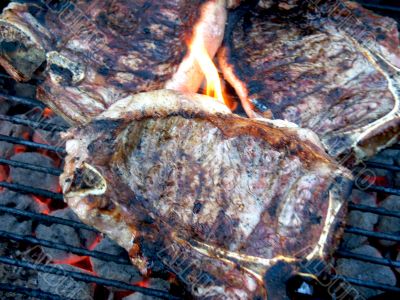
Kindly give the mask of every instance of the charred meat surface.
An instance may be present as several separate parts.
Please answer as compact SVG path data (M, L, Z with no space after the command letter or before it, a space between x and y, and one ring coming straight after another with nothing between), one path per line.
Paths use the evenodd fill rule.
M333 248L340 232L342 217L345 209L344 202L351 184L351 175L331 159L298 128L277 128L262 120L248 119L233 114L222 104L207 96L163 90L129 96L116 103L88 124L72 129L65 134L67 155L61 183L67 203L83 221L96 227L129 251L132 260L144 273L151 264L162 263L182 278L197 299L253 299L257 296L268 297L268 277L283 274L267 275L269 269L279 263L285 263L285 275L298 272L302 260L326 259ZM262 285L265 278L267 286Z
M235 88L249 117L261 116L272 119L284 119L316 132L330 155L341 158L362 159L370 156L399 139L400 133L399 105L400 89L400 50L399 35L396 22L389 18L379 16L350 1L314 1L321 3L317 6L307 6L301 15L285 14L280 10L259 5L252 10L243 11L239 8L232 12L225 37L224 44L219 53L219 60L224 76Z
M23 1L13 2L5 8L0 18L0 64L18 81L29 80L37 70L44 67L44 82L38 87L38 98L42 100L72 123L79 124L86 122L106 109L113 103L129 94L164 88L196 92L202 82L202 73L193 56L188 52L188 43L197 36L202 39L209 54L213 57L222 41L226 19L225 0L184 0L162 1L140 0L136 1L120 0L92 1L75 0L71 1Z

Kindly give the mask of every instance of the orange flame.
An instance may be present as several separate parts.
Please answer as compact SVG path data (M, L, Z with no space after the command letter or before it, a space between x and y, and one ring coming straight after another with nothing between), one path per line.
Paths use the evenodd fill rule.
M206 94L211 97L215 98L219 101L226 104L229 108L229 103L225 100L222 89L221 81L219 76L218 71L209 54L206 48L202 33L200 32L201 28L198 26L195 30L194 37L193 41L189 45L189 49L193 54L206 78L207 85L206 88Z

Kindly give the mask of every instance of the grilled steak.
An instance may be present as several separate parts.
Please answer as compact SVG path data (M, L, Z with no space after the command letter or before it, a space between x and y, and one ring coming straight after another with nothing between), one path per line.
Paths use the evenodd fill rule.
M202 80L202 73L193 56L187 50L188 43L197 36L201 36L211 57L215 54L222 41L226 17L225 0L183 0L163 1L141 0L136 1L120 0L92 1L74 0L72 1L20 1L10 4L4 11L0 19L0 63L16 80L29 80L36 71L46 63L45 78L38 91L38 98L42 100L72 123L84 123L107 108L113 103L129 94L163 88L197 92Z
M249 117L261 116L273 119L284 119L310 129L317 133L329 154L346 160L363 159L398 140L400 132L399 106L400 86L400 57L399 36L396 22L392 19L379 16L352 2L346 1L332 5L332 1L325 1L318 6L308 6L300 15L285 14L280 10L258 6L254 9L245 11L238 9L231 15L223 46L219 54L219 61L225 77L235 88Z
M350 187L350 175L325 154L324 150L312 142L305 131L295 128L277 128L262 120L248 119L230 113L225 106L206 96L162 90L127 97L119 101L89 123L65 133L67 156L61 183L66 201L82 220L104 232L130 252L133 262L145 272L148 265L164 264L178 275L188 286L196 298L207 299L252 299L256 296L270 296L274 299L284 298L284 292L271 287L270 277L277 283L301 269L301 261L326 258L334 246L344 211L344 198ZM289 264L291 272L281 271L280 264ZM272 267L274 274L268 275Z

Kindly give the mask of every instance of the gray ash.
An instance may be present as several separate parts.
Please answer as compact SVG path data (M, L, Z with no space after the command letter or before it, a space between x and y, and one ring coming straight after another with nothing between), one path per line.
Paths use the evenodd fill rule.
M390 267L378 265L372 263L364 262L358 260L348 259L338 259L336 271L340 274L359 279L376 282L380 283L394 286L396 283L396 277ZM351 251L358 254L362 254L378 258L382 258L382 256L378 250L371 246L367 245L362 246ZM367 298L378 295L382 293L381 291L362 287L356 287L356 289L362 297Z
M82 229L82 230L73 228L69 226L58 224L52 224L49 226L43 224L39 224L35 231L37 237L46 240L50 240L57 243L64 244L87 249L95 242L97 238L97 234L95 232ZM66 251L51 248L43 247L43 252L47 254L49 258L55 261L60 261L68 259L76 256ZM78 217L68 208L58 210L51 213L50 215L70 220L79 221Z
M113 241L108 238L103 238L99 244L94 248L94 250L122 257L126 257L126 263L122 264L111 262L106 261L94 258L91 258L92 265L94 270L99 276L110 279L133 283L139 282L143 279L139 272L139 270L131 264L129 259L125 250L118 245Z
M16 208L33 212L40 212L44 210L45 206L34 201L33 198L27 195L21 194L11 191L5 191L0 193L0 205L4 205L11 208ZM18 234L25 235L29 235L32 233L32 229L33 221L30 219L25 219L15 216L8 214L0 214L0 218L1 230Z
M28 127L16 124L11 123L7 121L0 121L0 134L12 137L20 138L29 137L31 136L33 131ZM8 159L13 155L15 154L14 148L16 147L12 144L1 141L0 142L0 157Z
M346 224L352 226L368 230L373 230L375 225L378 220L378 215L371 213L367 213L359 211L353 210L347 215ZM376 197L376 193L368 193L358 190L353 190L350 199L353 203L367 205L373 207L377 207ZM359 235L348 233L344 233L343 239L342 246L348 249L356 248L366 243L368 239L366 236Z
M384 266L355 259L343 258L339 258L336 262L335 270L338 274L359 279L395 286L400 285L399 276L400 272L393 267ZM341 248L357 254L361 254L375 258L385 258L399 262L400 254L399 242L368 237L356 234L345 233L341 244ZM378 232L396 234L400 234L400 219L356 210L352 210L347 214L346 225L374 232ZM349 200L354 203L379 208L384 208L390 211L400 211L400 196L390 195L381 193L362 191L363 187L357 187L361 190L354 190ZM375 167L368 167L369 175L368 181L372 184L389 187L400 188L400 172L394 172L386 169ZM396 149L386 149L370 159L369 162L400 167L400 150ZM354 285L352 285L355 291L365 298L376 296L385 297L389 297L382 291ZM356 176L358 170L366 167L363 162L360 168L356 169Z
M77 281L70 277L69 277L67 272L61 275L58 275L40 272L38 275L38 287L42 290L51 293L56 294L60 296L73 299L86 300L93 300L94 294L94 285L85 283L81 281ZM58 268L64 271L69 271L82 272L82 270L78 268L74 267L70 265L57 265L57 269Z
M53 175L34 171L22 168L14 167L10 167L10 175L12 182L24 185L56 192L59 190L58 177ZM55 167L54 162L50 157L43 155L39 153L31 152L23 152L25 153L14 154L10 159L15 161L37 165L45 167L53 168Z

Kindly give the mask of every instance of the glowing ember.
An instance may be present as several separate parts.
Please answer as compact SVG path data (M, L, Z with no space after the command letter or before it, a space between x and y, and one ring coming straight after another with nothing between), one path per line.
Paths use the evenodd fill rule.
M51 201L50 199L43 199L40 197L33 195L32 194L32 198L38 203L41 210L40 212L47 215L50 213L49 205Z
M49 118L53 116L54 115L53 111L49 108L44 108L43 113L43 117L45 118Z
M388 187L390 186L388 178L384 176L365 176L364 180L365 179L369 184L374 184L380 186L384 186Z
M0 182L5 181L7 180L9 171L8 167L1 165L0 166ZM0 187L0 192L4 190L4 188Z
M94 241L91 245L89 245L88 249L90 250L94 250L99 243L101 242L102 238L100 235L97 235L96 239Z
M25 152L27 151L27 147L22 145L18 145L18 144L14 146L14 153L16 154L20 153ZM21 137L26 140L29 140L30 139L30 135L29 132L24 132Z
M219 101L226 104L229 108L230 104L225 99L222 91L222 87L220 78L217 69L212 60L205 46L205 43L203 39L203 36L200 31L202 29L198 26L195 30L194 39L189 46L190 51L193 53L200 67L206 78L207 83L206 92L207 95L215 98Z
M134 285L142 287L149 287L150 281L150 279L148 278L144 278L144 279L134 284Z
M52 262L55 264L68 264L75 267L82 269L94 275L96 275L97 274L93 271L93 267L89 257L87 256L79 256L73 255L69 257L70 258L59 260L53 260Z

